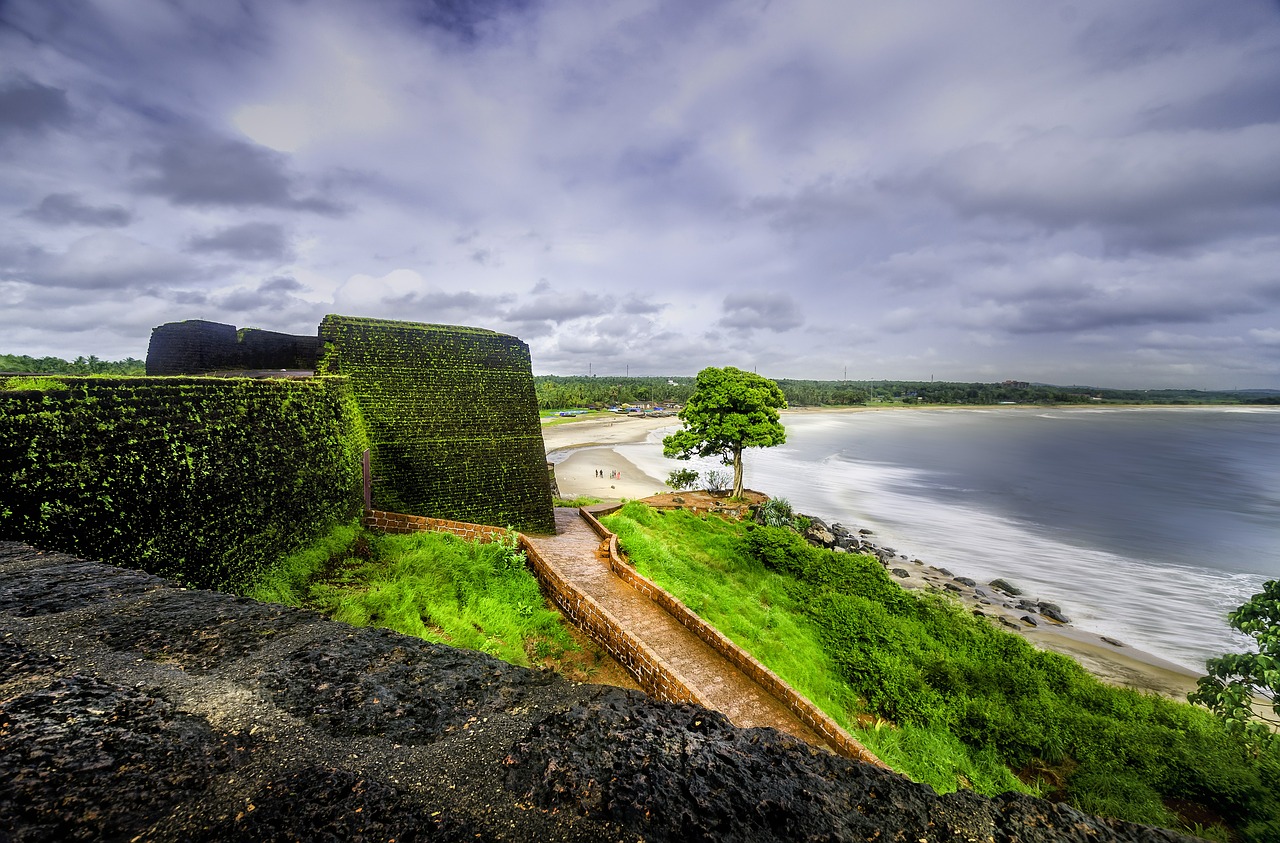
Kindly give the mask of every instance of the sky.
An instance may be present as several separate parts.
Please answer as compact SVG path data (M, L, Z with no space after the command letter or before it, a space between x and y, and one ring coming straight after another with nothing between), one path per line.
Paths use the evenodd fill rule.
M1276 0L698 0L0 0L0 353L144 358L152 327L189 318L309 335L327 313L482 327L528 342L535 374L689 375L706 366L735 366L775 378L1023 381L1133 388L1280 388L1280 2Z

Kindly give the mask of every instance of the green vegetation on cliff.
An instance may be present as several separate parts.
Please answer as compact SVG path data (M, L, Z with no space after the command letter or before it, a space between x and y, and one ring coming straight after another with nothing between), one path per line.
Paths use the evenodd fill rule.
M636 566L810 698L892 766L944 792L965 787L990 795L1012 789L1028 789L1094 813L1145 823L1207 832L1224 840L1229 832L1256 843L1280 838L1280 750L1256 754L1204 709L1102 684L1069 658L1035 649L1024 640L972 616L945 596L907 592L892 580L875 558L816 549L787 528L758 526L680 512L662 513L635 502L603 520ZM880 723L859 728L868 715Z

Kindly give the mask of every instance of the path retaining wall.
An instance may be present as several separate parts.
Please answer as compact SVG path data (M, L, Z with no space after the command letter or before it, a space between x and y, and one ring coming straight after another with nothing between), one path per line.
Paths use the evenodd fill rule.
M707 708L711 707L692 690L687 682L668 664L638 638L627 631L618 620L594 599L576 589L553 564L543 558L529 542L522 542L529 562L547 595L577 627L587 634L627 670L645 692L655 699L680 703L695 703Z
M740 670L780 700L798 718L820 735L836 754L887 768L879 759L826 714L769 669L690 610L683 603L621 560L616 537L594 515L607 514L621 507L580 508L579 513L602 539L601 551L607 554L612 573L655 603ZM616 618L590 596L577 590L554 564L543 558L523 535L519 539L529 563L547 596L578 627L615 658L650 696L667 702L694 703L710 708L680 675L637 637L628 632ZM441 519L374 511L365 513L365 525L388 532L403 533L422 531L448 532L470 540L489 541L507 534L497 528Z
M655 699L680 703L693 703L710 707L690 689L689 684L669 665L639 639L627 631L615 617L590 596L577 590L554 564L543 557L522 534L519 539L529 564L547 597L578 627L625 668L645 692ZM450 533L467 540L489 542L506 536L507 532L499 528L457 521L374 510L365 513L364 523L367 527L397 534L429 531Z
M618 547L617 536L607 529L596 517L617 511L622 505L595 508L594 512L584 508L580 512L602 540L602 550L607 552L611 569L618 577L667 611L684 626L781 701L798 718L815 731L840 755L884 767L882 762L836 722L750 654L705 621L676 598L622 560Z

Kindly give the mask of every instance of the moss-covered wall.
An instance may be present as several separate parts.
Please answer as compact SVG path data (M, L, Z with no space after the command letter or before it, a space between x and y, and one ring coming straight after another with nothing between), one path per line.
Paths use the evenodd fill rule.
M320 324L321 371L349 377L364 419L372 449L374 508L541 533L555 532L549 479L534 392L529 346L514 337L482 329L330 316Z
M298 336L252 328L238 329L234 326L202 320L188 320L161 325L153 329L148 348L146 370L149 376L202 374L217 371L260 370L314 370L317 361L318 345L316 336Z
M301 545L337 519L354 517L361 510L360 455L366 445L351 386L345 379L269 380L202 378L46 378L16 379L0 392L0 536L182 579L194 585L235 590L260 568Z

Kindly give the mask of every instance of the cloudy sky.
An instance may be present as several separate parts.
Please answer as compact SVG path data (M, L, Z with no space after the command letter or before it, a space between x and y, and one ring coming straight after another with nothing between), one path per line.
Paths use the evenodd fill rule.
M328 312L487 327L529 342L537 374L690 374L707 365L734 365L774 377L1023 380L1124 387L1280 388L1280 3L1275 0L601 0L0 0L0 352L144 358L151 327L192 317L305 334Z

